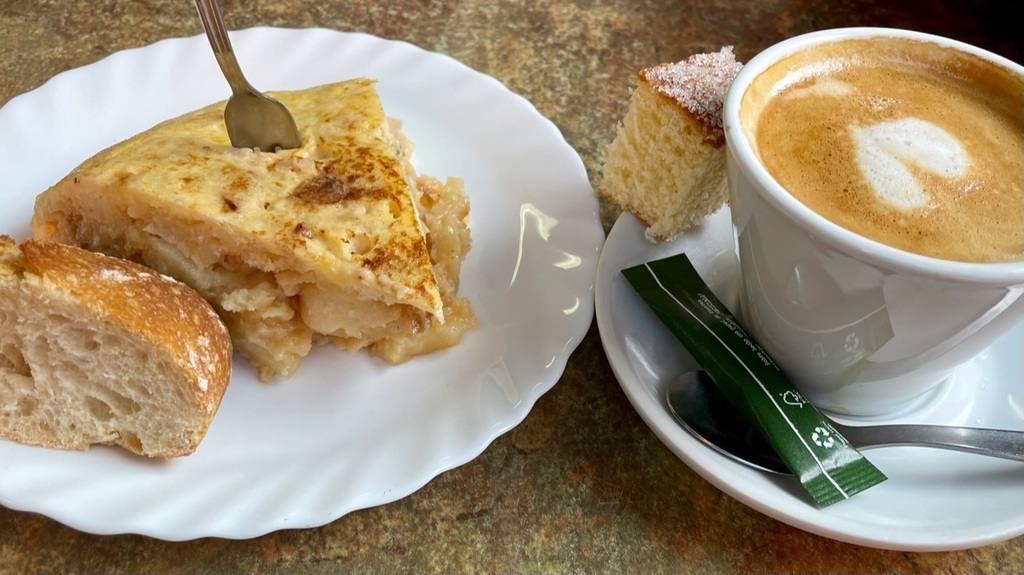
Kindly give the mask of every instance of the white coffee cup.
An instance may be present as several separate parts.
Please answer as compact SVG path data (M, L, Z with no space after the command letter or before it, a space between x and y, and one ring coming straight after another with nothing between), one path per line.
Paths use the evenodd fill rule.
M730 202L743 279L741 310L745 327L770 354L811 402L822 409L850 415L875 416L911 409L966 361L976 356L1024 317L1024 260L1007 263L970 263L938 259L904 251L858 235L816 213L788 193L767 171L740 120L743 96L753 81L772 65L791 54L814 45L861 37L892 36L932 42L976 55L1006 68L1024 81L1024 67L996 55L956 41L917 32L874 28L850 28L816 32L792 38L764 50L744 66L726 96L723 113L726 137Z

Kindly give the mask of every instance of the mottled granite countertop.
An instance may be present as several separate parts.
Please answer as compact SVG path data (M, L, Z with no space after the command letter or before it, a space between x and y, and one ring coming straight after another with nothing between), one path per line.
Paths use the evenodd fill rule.
M541 398L523 423L498 439L472 462L444 473L412 495L390 504L355 512L319 528L282 531L249 540L203 539L177 543L133 535L99 536L76 531L43 516L0 507L0 574L61 573L349 573L934 573L1024 573L1024 537L966 551L927 553L892 552L842 543L799 530L750 509L707 483L663 446L630 405L609 367L595 324L572 357L560 382ZM221 0L229 26L322 27L399 39L451 56L497 79L529 100L558 126L581 156L593 182L598 180L603 153L625 111L630 77L642 67L733 44L742 61L779 39L817 29L853 25L897 26L944 34L989 48L1019 62L1024 42L1007 8L994 1L720 0L394 0L386 3L373 0ZM202 33L192 3L186 0L0 0L0 105L65 70L89 64L111 53L168 38ZM614 207L602 204L601 219L607 231L619 215Z

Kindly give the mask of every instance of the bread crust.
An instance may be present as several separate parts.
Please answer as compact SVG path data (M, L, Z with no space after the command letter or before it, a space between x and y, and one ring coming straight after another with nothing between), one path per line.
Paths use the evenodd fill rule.
M50 368L21 348L24 370L39 392L31 401L47 403L25 413L11 408L11 398L0 397L0 436L26 443L68 449L84 449L95 443L117 444L137 454L158 457L175 457L192 453L204 437L230 381L232 365L232 344L226 329L211 306L190 287L138 264L55 242L26 240L18 247L12 238L0 235L0 289L5 295L2 340L6 353L13 353L11 346L25 348L29 338L44 332L45 326L26 325L46 317L47 310L17 308L29 302L53 302L52 314L74 315L71 320L101 336L116 329L173 369L157 375L138 366L122 376L149 380L125 383L156 399L165 396L169 399L148 404L138 400L139 412L112 421L128 428L114 429L98 425L112 436L91 435L83 430L57 432L46 427L59 422L29 421L46 413L79 413L85 406L75 405L76 393L54 393L44 384L58 374L46 372ZM159 429L161 437L149 438L131 425L156 416L180 423L178 428ZM0 355L0 377L7 378L0 390L10 394L19 372L6 367ZM56 341L48 341L47 357L65 352ZM82 374L89 385L104 385L95 372ZM146 412L164 406L173 413ZM147 383L174 388L147 388Z

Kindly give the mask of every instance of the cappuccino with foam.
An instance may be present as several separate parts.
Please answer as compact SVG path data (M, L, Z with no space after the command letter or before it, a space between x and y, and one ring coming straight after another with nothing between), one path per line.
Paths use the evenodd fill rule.
M820 44L780 60L756 78L744 93L741 110L742 125L767 171L793 196L820 215L856 233L900 249L942 259L975 262L1024 261L1024 83L1017 74L973 55L924 41L901 38L860 38Z

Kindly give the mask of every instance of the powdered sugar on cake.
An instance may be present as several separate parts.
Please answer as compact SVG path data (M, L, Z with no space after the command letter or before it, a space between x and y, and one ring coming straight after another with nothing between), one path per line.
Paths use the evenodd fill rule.
M724 135L722 125L722 110L725 94L742 66L735 58L732 46L722 47L719 52L697 54L677 63L664 64L642 70L639 75L659 92L672 98L697 118L703 126L705 140L716 145L724 144Z

